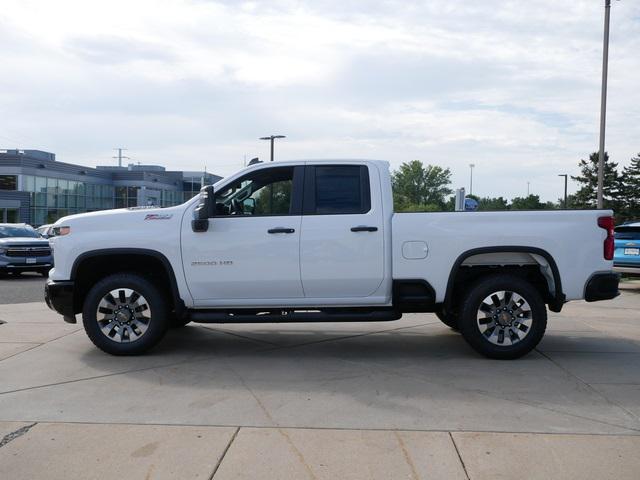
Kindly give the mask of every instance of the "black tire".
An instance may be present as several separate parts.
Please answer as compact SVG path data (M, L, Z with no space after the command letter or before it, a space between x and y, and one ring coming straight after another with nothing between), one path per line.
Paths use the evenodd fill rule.
M170 328L173 329L183 328L184 327L191 322L191 321L188 315L183 315L185 316L180 317L175 314L175 312L172 312L170 316L169 325Z
M547 313L545 304L538 290L527 281L519 277L511 275L493 275L481 279L472 285L462 303L459 326L462 334L466 341L478 352L490 358L497 359L514 359L524 356L537 346L545 333L547 321ZM520 309L511 310L507 309L495 315L496 311L490 313L484 312L488 317L478 320L478 313L485 299L495 292L514 292L528 303L530 313L526 314ZM505 344L512 342L512 336L524 336L510 345ZM485 334L482 334L480 322L487 324ZM500 325L495 319L499 319L505 322L513 322L508 325ZM502 330L502 339L505 345L496 344L500 339L500 330ZM495 303L492 298L491 308L496 309ZM523 325L530 317L529 326ZM496 325L497 329L491 329L490 325ZM523 318L519 318L518 311L522 313ZM515 312L513 317L510 312Z
M442 309L440 309L435 312L435 314L440 321L453 330L457 332L459 331L459 321L458 316L452 313L446 312Z
M169 326L168 306L160 290L144 277L138 275L126 273L119 273L103 278L92 287L85 298L83 308L83 326L90 340L100 349L107 353L114 355L138 355L147 351L157 344L164 336ZM111 290L130 289L138 293L145 299L151 314L146 327L146 331L138 338L132 341L126 341L120 342L109 337L102 331L98 321L98 308L102 300Z

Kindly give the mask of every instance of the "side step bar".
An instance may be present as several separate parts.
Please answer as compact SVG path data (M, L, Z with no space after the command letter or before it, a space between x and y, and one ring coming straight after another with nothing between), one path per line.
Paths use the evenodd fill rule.
M288 323L301 322L305 323L316 322L365 322L392 321L401 318L402 313L396 310L388 309L389 310L353 311L346 310L333 312L313 311L283 311L279 313L270 312L261 314L230 312L215 310L190 310L188 314L191 321L198 323Z

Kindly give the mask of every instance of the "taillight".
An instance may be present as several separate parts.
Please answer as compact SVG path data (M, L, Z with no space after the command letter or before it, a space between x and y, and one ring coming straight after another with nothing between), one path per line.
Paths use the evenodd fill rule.
M615 247L614 244L614 218L610 216L605 217L598 217L598 226L606 230L608 235L604 241L604 251L603 251L605 260L613 260Z

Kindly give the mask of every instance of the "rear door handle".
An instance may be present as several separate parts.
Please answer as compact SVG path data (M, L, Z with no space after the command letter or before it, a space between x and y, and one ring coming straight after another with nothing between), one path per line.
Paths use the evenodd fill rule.
M295 229L291 228L276 227L276 228L269 229L268 232L270 234L276 234L281 233L290 234L295 232Z
M370 232L374 232L378 230L378 228L374 226L364 226L360 225L362 226L356 226L351 228L352 233L353 232L364 232L362 231Z

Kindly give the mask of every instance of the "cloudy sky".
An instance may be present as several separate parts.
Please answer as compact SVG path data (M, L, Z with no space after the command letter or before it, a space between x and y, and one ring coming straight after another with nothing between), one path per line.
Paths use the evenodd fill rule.
M474 194L511 197L526 194L528 180L532 191L549 200L559 198L563 185L557 173L577 173L577 160L597 150L604 0L518 0L378 1L334 0L253 2L190 0L55 0L2 0L0 15L0 148L33 148L56 152L58 160L92 165L112 163L113 148L123 146L133 161L189 170L203 169L225 175L242 166L244 157L268 158L268 144L256 138L273 133L289 137L276 145L276 158L372 158L389 160L394 167L413 158L451 168L455 187L469 185L469 163L474 163ZM612 159L624 165L640 148L640 1L622 0L612 6L607 147Z

